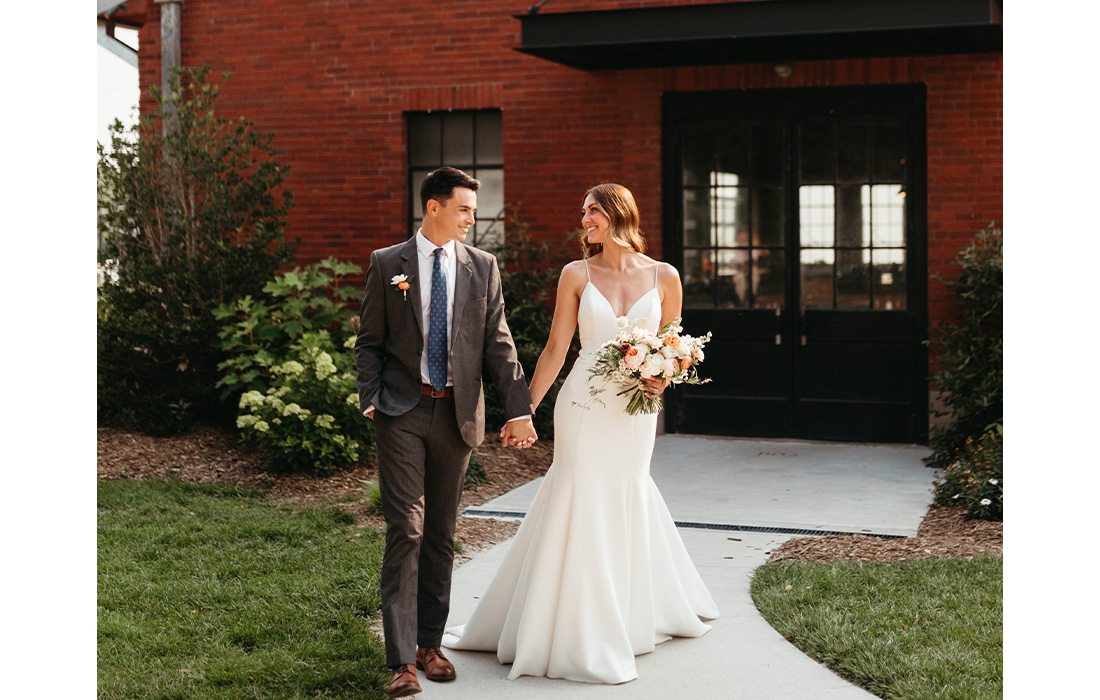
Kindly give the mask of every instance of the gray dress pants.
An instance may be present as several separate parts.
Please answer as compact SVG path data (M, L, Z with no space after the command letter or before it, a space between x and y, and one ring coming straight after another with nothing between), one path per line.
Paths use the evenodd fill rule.
M415 647L439 647L448 615L454 550L454 535L457 512L472 448L463 441L457 424L453 397L435 399L422 395L417 405L402 416L389 416L375 411L375 431L382 511L387 524L385 548L381 572L381 596L387 665L391 668L415 662Z

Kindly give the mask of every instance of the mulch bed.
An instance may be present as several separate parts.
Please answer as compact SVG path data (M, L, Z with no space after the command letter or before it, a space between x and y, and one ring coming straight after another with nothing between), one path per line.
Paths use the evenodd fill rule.
M821 537L802 537L788 540L772 552L769 561L795 560L824 562L838 561L891 562L922 558L962 557L969 558L983 554L1001 556L1003 549L1003 523L965 518L965 507L956 506L948 507L933 505L924 517L915 537L901 538L885 538L862 535L837 535Z
M353 513L361 526L383 527L381 515L372 512L364 493L365 486L376 478L376 466L368 461L326 476L303 473L277 473L265 471L259 455L239 442L232 431L203 427L183 436L157 438L115 428L101 427L98 431L98 478L176 479L184 482L235 485L268 491L274 498L295 502L341 507ZM913 538L883 538L860 535L802 537L789 540L773 551L769 560L835 561L839 560L884 562L929 557L971 557L981 554L1002 555L1003 538L1002 523L966 519L964 508L932 506ZM490 481L464 490L462 508L482 504L544 474L553 460L553 442L541 441L525 451L502 447L488 439L475 452L475 458L484 465ZM515 522L459 517L456 534L460 550L455 562L460 564L476 552L511 537L519 525Z

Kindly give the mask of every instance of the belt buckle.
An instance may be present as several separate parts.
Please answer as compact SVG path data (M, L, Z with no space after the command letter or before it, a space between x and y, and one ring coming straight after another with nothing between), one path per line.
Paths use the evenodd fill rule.
M437 399L446 397L446 387L442 390L437 392L432 386L429 394L430 398Z

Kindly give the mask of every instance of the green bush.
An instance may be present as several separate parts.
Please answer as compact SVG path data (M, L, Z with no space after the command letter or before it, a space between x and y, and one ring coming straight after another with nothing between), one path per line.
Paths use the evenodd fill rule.
M1001 423L995 423L977 439L968 438L956 461L946 467L943 478L937 482L935 501L942 505L961 505L966 507L968 517L1000 521L1003 517L1003 428Z
M278 470L310 469L321 472L329 472L359 461L362 442L348 435L366 432L366 420L358 415L358 397L354 389L354 373L338 371L332 354L320 348L320 334L308 334L293 346L299 359L291 359L270 368L271 385L265 393L251 389L241 396L239 404L241 412L236 421L243 439L258 448L270 468ZM362 431L351 428L348 413L353 413L363 427ZM341 401L352 409L340 407Z
M533 375L538 359L549 336L553 315L553 300L561 266L555 266L556 257L551 254L551 245L543 241L537 241L529 234L527 225L513 218L508 221L507 242L484 248L496 256L499 264L508 325L515 343L519 359L529 383ZM553 410L554 402L565 376L564 371L547 392L533 421L540 439L553 439ZM486 383L486 422L490 437L507 419L495 387L490 383ZM571 348L570 359L575 355L576 348ZM569 368L571 360L567 360L565 369Z
M214 110L219 88L206 81L207 68L176 71L172 76L172 91L165 99L153 88L159 109L128 130L116 119L109 146L97 145L101 284L98 290L97 378L99 419L104 423L129 426L154 434L181 433L197 420L223 421L232 417L232 406L220 402L216 388L218 363L223 360L213 308L242 296L257 293L292 253L281 237L292 195L280 188L288 172L275 162L271 135L254 133L248 120L223 120ZM177 128L161 134L161 124L168 108L174 108Z
M933 429L930 439L931 454L925 461L932 467L944 469L958 461L970 442L984 434L989 427L1003 421L1003 346L1002 323L1003 295L1003 251L1001 230L991 225L977 234L974 241L961 251L958 257L961 273L947 284L960 301L960 313L956 323L943 327L939 337L929 343L941 350L941 369L931 377L940 390L946 410L936 413L950 418L944 426Z
M218 384L226 398L239 396L240 415L236 421L243 438L261 451L269 467L280 470L305 469L328 472L365 458L373 445L372 426L359 412L353 349L358 318L347 302L359 295L358 285L348 281L362 277L362 267L329 259L281 274L264 286L261 300L247 296L216 310L215 315L224 324L220 334L222 347L229 357L219 365L223 375Z

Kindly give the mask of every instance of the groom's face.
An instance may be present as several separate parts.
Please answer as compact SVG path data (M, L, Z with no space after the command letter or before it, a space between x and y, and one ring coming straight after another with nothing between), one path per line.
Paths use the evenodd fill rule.
M456 187L453 191L453 195L447 200L440 202L429 200L429 215L434 218L434 228L436 233L444 237L447 241L454 240L462 242L466 240L469 229L475 224L477 203L476 192L465 187Z

